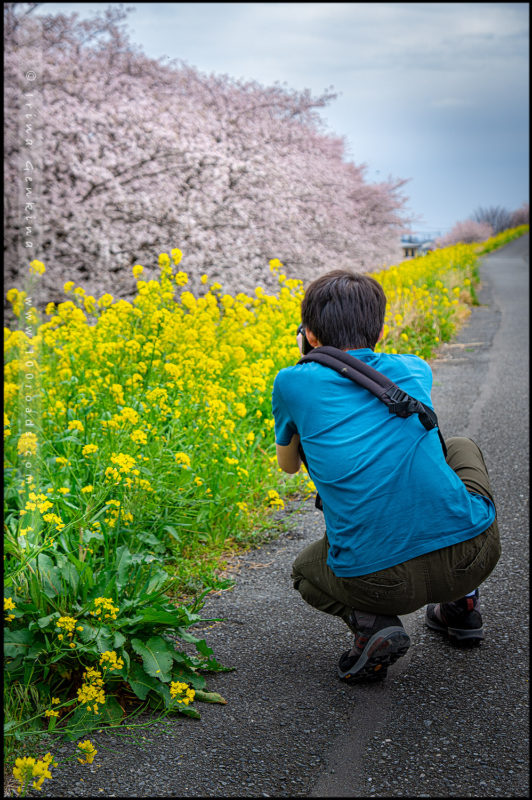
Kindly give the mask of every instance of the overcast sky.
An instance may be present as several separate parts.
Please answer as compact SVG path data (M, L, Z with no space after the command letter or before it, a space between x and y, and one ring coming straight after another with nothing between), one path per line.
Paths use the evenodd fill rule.
M125 3L134 10L128 16L129 36L148 56L178 58L202 72L224 74L269 85L279 81L294 89L308 88L318 95L332 85L339 96L321 113L331 131L346 138L348 157L357 164L367 164L366 179L371 182L391 177L410 179L403 192L409 197L408 210L422 219L412 227L419 232L443 232L470 215L480 206L502 206L511 211L528 202L529 148L529 3L174 3ZM78 12L83 19L109 3L42 3L39 13Z

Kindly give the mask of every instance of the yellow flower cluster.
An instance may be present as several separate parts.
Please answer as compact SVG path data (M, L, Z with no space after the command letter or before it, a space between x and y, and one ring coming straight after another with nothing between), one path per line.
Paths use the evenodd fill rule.
M188 705L194 700L195 694L195 690L189 687L185 682L173 681L170 684L170 694L172 698L177 704Z
M78 743L77 747L83 755L83 759L78 757L79 763L84 764L90 764L93 762L94 758L98 751L94 746L91 741L87 739L85 741Z
M69 645L71 648L75 648L75 644L72 640L75 634L75 631L83 632L83 626L79 625L77 619L67 616L62 616L56 621L56 626L58 627L67 634L70 641ZM60 632L58 636L59 641L63 641L64 637L64 633Z
M267 495L268 499L268 505L273 508L284 509L284 502L280 497L277 491L273 490L269 490Z
M104 671L108 670L110 671L115 670L120 671L124 666L124 662L122 658L117 656L116 651L106 651L102 653L99 663L102 667Z
M91 615L96 617L98 620L107 619L115 620L119 612L119 607L114 606L112 598L98 597L94 599L95 610L90 611Z
M99 705L105 704L105 694L103 688L103 681L101 672L93 668L89 668L83 674L83 682L81 688L77 689L78 701L87 706L88 711L93 711L97 716Z
M4 598L4 612L12 610L16 608L15 604L11 598ZM15 614L7 614L5 617L5 621L9 623L15 618Z
M57 766L57 763L53 763L53 757L49 752L41 759L37 759L30 757L17 758L15 761L15 766L13 770L13 776L18 782L17 790L18 794L27 789L32 780L31 788L40 791L45 779L53 779L50 770L50 765Z
M175 453L175 461L179 464L187 468L191 468L191 462L190 458L187 454L182 452Z
M36 454L37 450L37 435L31 432L28 432L21 435L18 441L17 448L17 452L21 455L32 455Z

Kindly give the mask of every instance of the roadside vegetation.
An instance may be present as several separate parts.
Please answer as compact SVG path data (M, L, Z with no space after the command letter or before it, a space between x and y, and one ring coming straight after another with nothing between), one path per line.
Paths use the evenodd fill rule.
M159 255L159 280L143 280L144 266L134 265L131 278L137 289L132 303L106 294L96 299L71 281L64 285L65 301L48 305L42 318L32 300L46 265L32 260L26 287L7 291L14 321L4 329L5 370L4 617L5 756L21 793L41 788L55 762L47 750L56 735L78 742L75 756L82 764L91 763L96 751L88 736L95 729L126 724L132 727L141 711L199 717L197 702L226 702L206 687L209 673L225 670L197 630L206 593L230 586L222 574L229 556L260 542L279 529L278 512L289 498L305 499L315 490L306 472L287 477L276 466L271 400L272 382L278 370L297 361L296 331L304 289L301 281L287 278L278 259L269 262L280 288L272 294L257 286L253 294L230 294L203 274L200 293L189 292L180 249ZM413 352L428 360L441 342L449 341L475 304L479 257L528 231L524 224L479 243L453 245L371 274L382 284L388 298L384 337L376 349L388 352Z

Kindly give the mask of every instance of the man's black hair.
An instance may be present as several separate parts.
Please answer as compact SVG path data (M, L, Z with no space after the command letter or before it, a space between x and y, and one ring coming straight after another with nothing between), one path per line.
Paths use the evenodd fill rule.
M336 347L342 350L368 348L374 349L383 326L386 306L386 296L380 284L374 279L364 274L340 270L334 270L313 281L306 290L301 309L303 326L311 331L321 344Z

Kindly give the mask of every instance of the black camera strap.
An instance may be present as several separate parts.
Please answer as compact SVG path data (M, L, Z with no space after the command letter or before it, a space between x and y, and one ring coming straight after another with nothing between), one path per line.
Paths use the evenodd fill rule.
M447 453L444 439L439 428L436 414L429 406L407 394L388 378L367 364L342 350L329 346L321 346L313 349L301 358L298 364L310 362L316 362L331 368L365 388L388 406L389 412L404 418L416 413L426 430L437 429L445 458Z

